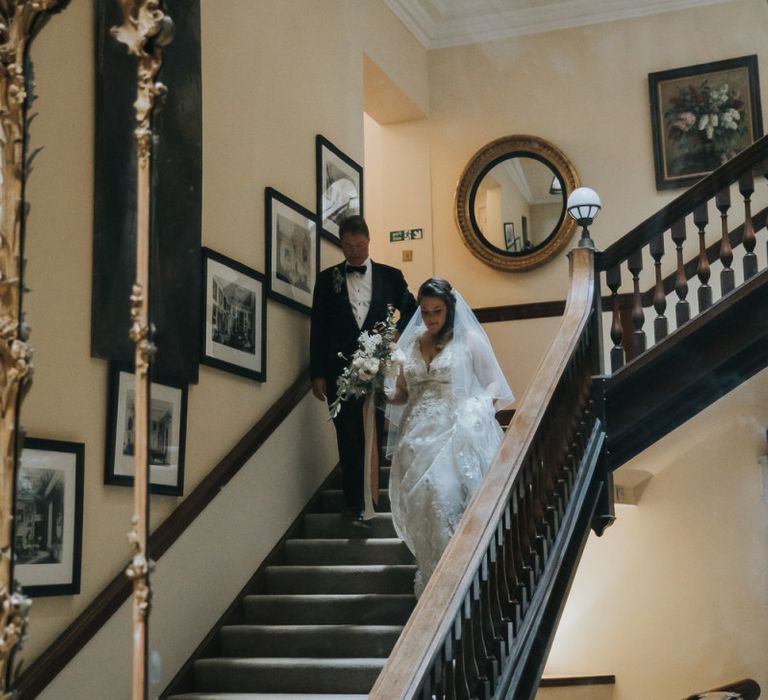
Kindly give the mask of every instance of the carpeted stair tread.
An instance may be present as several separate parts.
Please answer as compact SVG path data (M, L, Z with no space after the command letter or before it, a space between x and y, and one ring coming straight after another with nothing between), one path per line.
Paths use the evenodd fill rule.
M416 570L415 565L347 565L325 566L280 565L265 567L265 583L267 592L288 594L333 593L407 593L413 590L413 583Z
M321 693L369 693L385 662L384 658L353 658L349 659L291 658L221 658L199 659L194 664L195 687L201 691L229 692L296 693L308 692Z
M325 489L321 495L322 512L341 512L345 507L345 501L342 489ZM376 508L377 512L389 512L391 509L388 490L382 487L379 491L379 499Z
M315 539L290 539L285 542L285 556L287 564L413 564L413 557L404 543L396 538L351 539L329 538L319 538Z
M405 624L416 603L415 595L410 591L405 594L331 594L285 595L269 594L245 596L243 604L244 618L245 622L255 624L289 624L293 623L312 624Z
M353 539L392 538L396 536L391 514L387 513L378 513L363 526L338 513L307 513L304 520L305 538L310 539L321 539L334 538Z
M235 625L223 627L221 631L221 654L226 657L318 657L327 658L378 657L387 658L402 629L402 625L367 625L347 624L343 625Z
M345 694L285 693L197 693L193 692L173 695L168 697L168 700L367 700L368 694Z

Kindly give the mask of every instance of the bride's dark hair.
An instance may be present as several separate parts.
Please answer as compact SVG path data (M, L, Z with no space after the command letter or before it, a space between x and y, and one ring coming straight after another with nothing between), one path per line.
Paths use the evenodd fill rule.
M447 342L452 337L454 322L456 301L451 284L447 280L440 278L429 278L420 286L417 296L418 303L425 297L442 299L446 306L446 319L445 323L437 336L439 340Z

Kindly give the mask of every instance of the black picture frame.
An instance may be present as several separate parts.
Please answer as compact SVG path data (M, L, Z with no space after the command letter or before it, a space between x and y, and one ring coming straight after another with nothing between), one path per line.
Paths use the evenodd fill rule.
M203 322L201 326L201 363L260 382L266 382L267 291L265 275L239 262L210 249L202 248ZM233 315L231 309L233 298L237 307Z
M519 251L519 238L515 236L515 229L514 222L504 222L503 227L505 246L506 251Z
M150 387L150 415L149 492L155 494L175 496L183 495L188 390L186 384L152 381ZM134 371L128 368L114 365L110 367L108 398L104 483L110 485L133 486L135 469L134 454L132 450Z
M266 187L265 192L265 226L267 283L269 297L307 314L311 313L313 292L320 262L320 239L317 233L317 218L314 213L271 187Z
M656 185L657 191L690 186L745 148L763 135L757 55L740 57L651 73L648 77Z
M25 594L33 598L37 597L80 594L83 516L83 489L85 444L29 437L25 440L20 460L15 505L14 538L15 574Z
M317 197L316 205L318 228L322 236L340 247L338 224L344 217L357 214L364 215L363 180L363 168L326 138L318 134L316 138L316 175Z
M160 80L171 87L161 107L153 111L152 189L149 317L156 328L153 339L159 350L152 362L159 375L180 382L197 383L199 366L198 331L201 319L199 260L202 206L202 105L200 0L163 0L163 10L173 18L175 35L171 46L163 54ZM123 22L121 7L113 0L94 0L95 64L93 215L93 243L91 293L91 354L113 363L131 365L136 350L126 331L130 316L130 297L135 278L136 222L136 149L135 138L136 60L109 30Z

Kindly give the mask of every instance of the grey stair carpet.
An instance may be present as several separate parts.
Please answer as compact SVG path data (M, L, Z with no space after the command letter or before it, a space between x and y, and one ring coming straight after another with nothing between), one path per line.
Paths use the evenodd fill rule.
M337 484L321 493L318 501L321 511L304 515L303 536L284 541L281 563L265 567L259 594L243 596L238 624L224 625L218 632L217 656L195 659L193 667L194 690L169 696L167 700L363 700L369 693L415 604L413 581L416 569L410 552L394 532L387 491L389 468L382 467L378 513L366 528L341 515L343 496Z

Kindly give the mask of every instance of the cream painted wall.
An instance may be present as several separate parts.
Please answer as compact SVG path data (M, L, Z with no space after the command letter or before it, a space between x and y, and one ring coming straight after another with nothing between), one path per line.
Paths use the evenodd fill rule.
M761 498L762 487L758 456L766 453L766 426L768 422L768 370L764 370L625 465L627 469L641 469L654 474L637 506L617 506L617 519L601 538L591 536L575 579L546 668L546 675L612 673L618 677L613 700L646 700L650 698L677 698L745 677L755 678L764 690L768 685L768 548L768 503Z
M365 159L368 181L366 188L366 214L372 229L370 250L372 259L401 268L414 295L422 282L433 275L433 233L431 220L429 138L427 119L392 125L382 126L366 114L365 123ZM389 242L389 231L422 228L424 235L422 239L397 242ZM413 253L412 261L403 261L402 252L409 250Z
M264 271L263 190L268 185L315 210L315 134L322 133L354 159L363 162L362 76L363 50L399 82L412 101L426 109L426 53L380 0L280 0L202 0L203 170L202 244ZM80 0L52 19L34 46L39 115L32 127L32 146L45 144L28 187L32 209L27 240L29 308L36 367L35 382L23 409L23 423L31 436L86 442L82 594L35 600L24 658L28 664L44 649L124 566L128 555L126 539L132 508L131 489L103 485L107 363L89 357L93 146L93 3ZM202 366L199 383L189 389L185 489L187 495L308 365L308 317L270 300L268 307L268 382L259 384ZM244 569L190 554L203 587L217 585L223 569L234 571L225 595L239 589L337 459L333 431L319 403L310 410L302 410L304 436L278 475L270 451L257 455L265 462L256 486L248 487L248 518L264 516L272 526L251 527L248 545L252 555ZM225 605L199 596L195 607L184 608L195 624L181 627L194 647ZM174 592L186 586L183 569L164 565L175 556L173 548L160 563L157 587ZM124 649L124 664L129 658L130 629L114 627L103 649ZM181 499L153 496L152 524L163 521ZM178 611L169 595L157 598L153 616L159 620ZM230 487L217 497L215 508L244 507L231 499L239 494ZM340 258L337 247L322 243L323 266ZM174 674L181 657L166 655L166 674ZM116 666L115 657L96 656L107 670ZM166 638L176 655L186 647Z
M676 196L678 192L657 193L655 187L648 102L647 73L751 53L762 54L768 21L768 7L763 0L735 0L727 3L566 30L429 52L430 122L433 223L435 234L435 272L449 279L460 279L472 305L481 306L565 298L568 278L561 273L565 251L541 268L521 274L509 274L491 269L472 256L462 245L454 219L453 200L457 180L470 157L485 143L509 134L534 134L557 144L574 164L583 182L600 192L604 209L591 230L600 248L604 248ZM761 93L768 96L768 68L760 56ZM767 99L763 98L764 122Z

